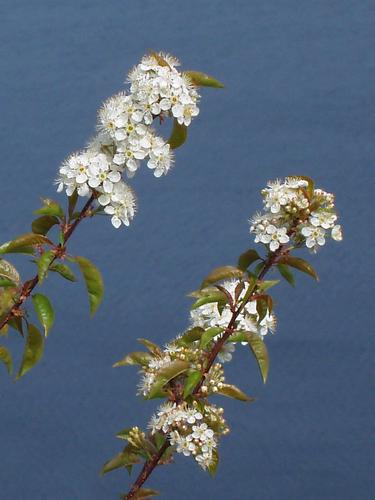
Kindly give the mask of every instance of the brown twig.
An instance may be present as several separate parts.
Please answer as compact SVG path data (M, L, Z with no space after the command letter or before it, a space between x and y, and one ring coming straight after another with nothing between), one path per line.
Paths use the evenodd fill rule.
M67 242L82 220L89 216L92 206L93 201L97 198L94 192L86 203L73 223L66 225L63 231L63 243L58 245L55 250L55 255L50 265L54 262L64 248ZM20 309L21 307L31 294L34 289L37 285L39 281L38 274L36 274L33 278L25 282L22 287L18 301L13 306L7 314L3 318L0 323L0 330L8 323L11 318L18 316L20 316Z
M128 494L124 496L124 500L129 500L133 499L135 495L144 483L148 478L156 466L166 450L171 446L167 440L163 445L158 452L153 455L152 458L145 462L143 467L137 479L133 484Z

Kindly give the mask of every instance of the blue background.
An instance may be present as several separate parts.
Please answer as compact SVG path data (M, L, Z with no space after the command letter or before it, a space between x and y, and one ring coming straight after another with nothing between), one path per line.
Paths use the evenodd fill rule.
M372 349L374 345L373 296L373 186L375 113L374 1L310 1L198 1L0 0L1 203L1 241L5 241L28 230L32 210L38 207L40 196L55 196L53 182L59 164L70 152L81 148L94 131L97 109L105 98L123 88L124 75L149 48L170 51L182 60L184 69L204 70L225 82L226 90L203 89L200 115L191 126L188 144L177 152L176 165L169 176L156 180L145 167L133 181L139 200L139 212L130 229L115 231L107 218L98 218L83 225L71 241L71 252L89 257L99 265L106 280L105 301L94 320L89 320L83 283L72 285L52 275L40 290L50 293L58 314L56 324L47 343L44 359L30 374L16 384L1 371L1 498L12 500L110 500L130 485L127 474L120 471L99 479L98 472L103 462L119 451L122 443L113 437L122 427L146 423L156 404L135 397L136 369L112 369L111 364L136 347L136 337L145 336L163 344L186 327L190 300L186 296L214 266L233 263L240 252L252 245L247 219L261 206L259 192L268 179L298 173L313 176L321 187L336 193L345 233L343 244L330 243L312 260L322 279L318 284L300 275L296 291L284 284L275 290L279 323L277 335L267 338L272 363L269 381L263 388L253 360L240 348L227 376L258 399L252 406L221 399L234 432L222 440L220 468L216 480L211 479L191 460L178 457L176 465L159 469L148 483L169 499L338 500L362 500L374 498L373 385ZM15 336L8 343L19 360L23 343ZM24 279L30 275L30 266L22 266Z

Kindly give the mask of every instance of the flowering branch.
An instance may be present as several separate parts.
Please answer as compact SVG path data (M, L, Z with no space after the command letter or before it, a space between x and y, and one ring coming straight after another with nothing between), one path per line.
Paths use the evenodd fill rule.
M83 275L88 293L91 313L95 313L102 299L104 289L101 274L94 264L84 257L73 257L66 254L66 243L83 219L97 215L109 215L113 226L118 229L121 225L128 226L135 215L136 197L131 187L123 179L123 175L132 179L144 159L156 178L167 174L174 161L173 151L185 142L187 135L187 128L199 113L199 99L198 88L204 86L219 88L224 87L219 81L203 73L192 71L183 72L178 71L179 61L172 56L153 52L142 58L139 64L132 69L128 76L129 91L116 94L107 100L98 113L97 135L92 139L84 150L69 156L60 167L56 183L58 192L65 191L69 199L67 214L56 201L48 199L43 200L43 207L34 212L40 216L32 224L32 231L0 246L0 254L23 253L34 256L32 261L38 268L34 277L22 284L18 271L12 264L0 257L0 335L6 335L10 326L24 337L24 326L27 330L27 338L22 362L17 378L29 371L41 358L44 346L44 338L35 325L29 322L28 315L22 307L31 295L36 314L46 337L54 322L54 310L48 296L39 293L33 294L35 287L44 281L49 271L57 273L69 281L76 281L74 273L64 261L76 263ZM161 123L168 118L173 119L173 130L168 140L158 136L152 125L157 118ZM6 365L8 372L12 373L12 358L7 348L0 345L0 360ZM47 235L55 227L59 228L57 244L53 243ZM79 197L88 198L81 211L74 211Z
M66 251L66 245L69 239L81 221L91 215L91 209L96 196L91 194L91 196L82 209L75 221L69 224L64 224L65 228L62 234L62 243L60 243L52 249L53 256L49 265L52 266L52 265L58 257L62 257ZM39 282L39 276L37 273L33 278L25 282L21 290L18 300L10 310L2 319L0 322L0 330L2 330L7 323L14 317L19 317L23 315L20 309L23 304L30 296L32 292Z
M314 187L313 181L307 177L296 176L272 183L262 192L264 199L264 213L256 215L251 221L251 233L255 234L255 241L264 244L268 253L264 259L252 248L239 257L237 266L225 266L214 270L205 278L200 289L190 294L198 300L192 305L190 329L162 348L145 339L138 339L149 350L130 353L113 366L140 365L142 376L138 391L147 399L166 398L167 402L160 407L149 423L150 431L147 435L137 427L124 429L116 436L128 443L122 451L104 465L102 473L125 467L130 473L134 465L144 458L144 464L141 471L124 500L147 498L158 493L153 490L141 488L157 465L171 462L174 452L193 456L202 468L214 475L218 464L218 439L229 432L223 416L223 409L210 403L208 397L216 393L243 401L253 400L236 386L225 382L223 363L231 360L235 345L239 343L248 345L257 362L264 382L268 377L269 360L264 338L267 333L275 331L276 323L272 298L267 291L280 280L265 280L265 275L275 267L282 277L294 286L294 277L290 269L297 269L317 279L315 271L307 261L292 255L292 251L305 245L313 252L324 245L328 230L333 239L341 241L341 228L336 223L333 195Z

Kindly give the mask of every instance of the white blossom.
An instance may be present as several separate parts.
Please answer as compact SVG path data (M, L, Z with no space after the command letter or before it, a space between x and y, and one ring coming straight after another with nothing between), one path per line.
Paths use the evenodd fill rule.
M99 202L105 205L104 212L111 215L111 219L112 225L116 228L120 227L121 224L128 226L133 218L135 213L136 205L136 201L135 196L131 188L122 181L121 181L113 185L113 190L108 194L101 195L99 198ZM108 204L102 201L106 201L109 200Z
M150 419L149 426L152 434L161 431L168 436L169 441L171 445L176 447L176 451L186 456L192 455L201 467L206 468L210 466L213 460L213 455L214 451L217 446L217 433L226 433L228 429L222 416L223 410L212 405L205 404L203 408L203 414L196 409L198 405L190 406L186 403L179 404L168 402L159 407L155 415ZM210 426L211 422L215 422L216 433Z
M190 314L192 326L199 326L203 328L218 327L226 328L231 319L232 313L227 303L220 314L216 303L208 303L192 310ZM275 330L276 321L273 313L270 315L269 322L259 323L259 316L256 309L256 301L249 301L246 305L239 316L236 321L236 330L242 330L252 332L264 336L268 331L267 325L273 325L271 330ZM238 284L238 279L222 282L222 286L234 297L235 289ZM248 288L248 283L245 283L244 288L239 297L239 299L243 298Z
M283 181L269 182L266 188L262 190L264 201L264 213L256 214L250 221L250 232L255 235L255 242L268 245L271 252L277 251L281 245L289 242L298 246L304 244L314 252L325 244L326 230L331 230L331 237L340 239L340 229L334 229L337 219L337 215L334 210L334 196L320 189L313 189L313 183L306 178L294 177L288 177Z
M318 246L323 246L325 243L325 231L323 228L311 226L304 226L301 231L301 233L306 239L306 244L307 248L314 248Z
M342 234L342 230L340 225L336 225L332 228L331 235L332 239L333 239L336 241L342 241L343 237Z
M154 173L155 177L159 177L164 174L168 172L173 162L173 157L171 149L169 144L164 144L154 148L150 150L149 156L150 158L147 163L147 165L150 169L154 169Z
M337 219L337 215L329 212L323 211L319 211L321 212L312 212L309 221L313 226L317 227L321 227L325 229L332 229Z
M133 192L121 181L124 175L131 179L140 167L142 161L146 162L149 169L153 170L154 176L159 177L168 173L173 163L173 155L170 145L161 137L157 136L151 125L157 116L161 121L168 116L176 119L180 124L189 125L193 117L197 116L199 112L198 104L199 96L196 89L187 76L178 71L179 61L171 55L160 53L153 53L142 58L141 62L129 73L130 91L118 93L106 100L98 113L98 134L89 143L84 151L73 154L61 165L56 183L58 192L65 190L70 197L76 190L79 196L88 196L95 194L99 204L105 207L104 212L111 216L112 225L117 228L123 224L127 226L134 215L135 207L135 198Z
M227 343L223 345L223 346L218 354L218 360L222 363L231 361L232 357L232 353L235 351L235 347L234 343L228 342Z

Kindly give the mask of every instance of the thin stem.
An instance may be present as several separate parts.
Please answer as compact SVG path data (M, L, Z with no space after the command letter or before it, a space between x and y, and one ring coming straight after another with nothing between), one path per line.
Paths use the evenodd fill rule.
M196 386L193 391L193 395L198 394L207 374L214 363L218 354L235 329L236 320L246 304L242 303L237 309L233 311L231 318L222 336L214 345L210 353L205 367L202 373L202 377ZM123 497L123 500L131 500L151 474L157 465L164 452L171 446L167 440L161 449L148 460L145 463L139 475L133 484L128 494ZM263 279L266 274L277 261L279 257L284 251L284 247L280 245L279 249L274 252L264 261L264 265L261 270L258 276L258 281ZM248 302L252 296L253 297L256 292L256 285L248 298Z
M7 324L12 317L20 316L20 308L30 295L39 282L38 273L33 278L25 282L21 290L19 299L1 321L0 324L0 330ZM96 198L96 194L92 194L88 201L86 203L73 223L67 225L64 230L63 235L63 243L57 246L57 251L50 265L58 258L59 251L64 250L67 242L82 220L89 215L93 202Z
M143 467L137 479L132 486L128 494L123 497L123 500L131 500L141 487L148 478L156 466L166 450L171 446L167 440L163 445L158 452L153 455L152 458L145 462Z

